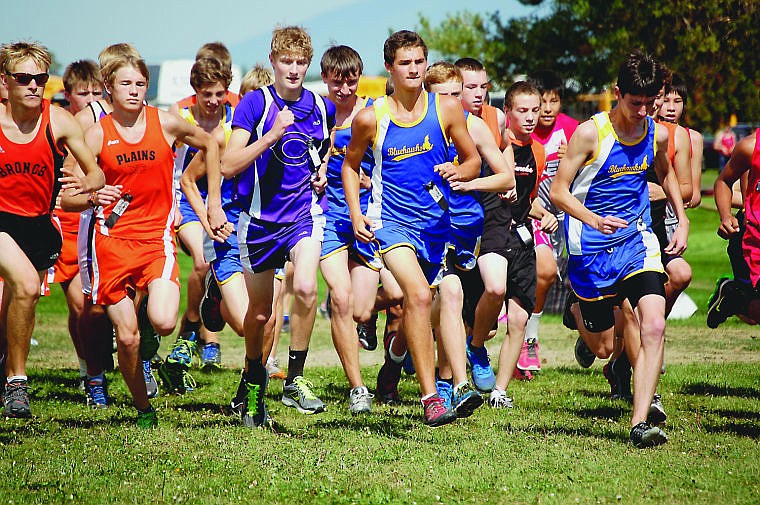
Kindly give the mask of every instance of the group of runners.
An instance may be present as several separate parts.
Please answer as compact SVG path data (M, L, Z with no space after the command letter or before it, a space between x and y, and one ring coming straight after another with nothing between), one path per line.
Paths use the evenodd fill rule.
M119 368L132 395L139 427L157 426L158 418L149 400L159 392L154 366L167 392L181 394L196 386L189 371L195 354L205 370L222 367L218 333L227 324L246 341L243 371L230 405L245 427L262 427L271 423L264 397L270 377L284 378L282 403L310 415L326 409L303 372L317 309L318 268L330 291L331 336L349 385L348 408L352 414L371 413L373 399L398 403L401 370L413 369L419 383L424 423L436 427L470 415L486 401L493 408L511 408L508 384L540 370L538 327L547 293L558 274L557 259L566 247L571 287L563 322L580 333L575 349L577 361L588 368L596 357L610 359L604 369L613 396L633 398L631 442L641 448L668 441L660 426L667 419L656 389L663 362L665 316L692 276L681 254L687 245L688 223L684 208L699 205L701 135L678 125L688 96L685 85L649 55L633 52L620 68L615 91L617 106L580 124L561 113L562 81L552 71L537 73L507 89L503 111L488 105L488 71L474 58L428 65L426 45L417 33L399 30L385 41L383 52L389 93L374 100L356 95L363 67L360 55L348 46L329 47L319 62L328 96L319 96L302 86L314 54L309 36L301 27L275 28L269 57L273 72L257 67L246 75L239 94L230 91L231 57L222 43L206 44L199 50L189 78L195 93L165 112L145 104L149 71L134 46L115 43L102 51L98 62L73 62L64 75L69 112L41 98L51 60L45 47L20 41L2 46L0 61L8 96L0 107L0 272L3 280L4 415L14 417L31 416L25 366L41 284L62 283L70 309L69 326L88 404L103 408L110 402L104 375L115 339ZM181 296L174 238L194 258L187 284L188 304L168 357L157 356L161 337L174 334ZM377 346L374 323L385 309L384 360L372 395L362 375L358 349ZM274 365L285 279L291 278L290 337L286 375ZM484 343L495 336L502 310L507 329L495 375ZM714 297L722 320L721 301L738 289L726 279ZM730 184L744 166L734 162L720 176ZM718 202L726 233L735 227Z

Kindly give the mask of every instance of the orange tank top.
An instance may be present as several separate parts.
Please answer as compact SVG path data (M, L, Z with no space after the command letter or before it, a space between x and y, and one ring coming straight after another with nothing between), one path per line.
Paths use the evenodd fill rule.
M55 200L60 187L58 179L62 176L61 169L66 153L58 148L50 126L50 101L43 100L39 127L36 135L30 142L22 144L15 143L8 139L0 127L0 211L17 215L31 217L50 214L55 204Z
M667 155L669 160L672 166L674 164L675 156L675 141L676 131L679 125L666 121L658 121L658 124L665 127L668 132L668 138Z
M116 129L112 115L108 115L100 121L103 131L103 140L99 161L106 178L106 183L112 185L122 185L122 195L129 194L133 196L127 207L112 227L106 226L106 221L111 214L118 201L103 209L98 215L98 230L103 234L118 238L140 240L162 240L172 236L175 204L173 182L174 153L164 137L157 108L145 105L145 132L142 139L137 143L130 143L124 140Z
M483 119L491 132L497 145L501 149L503 141L501 133L499 128L497 112L498 109L488 104L483 104L481 111L481 119Z

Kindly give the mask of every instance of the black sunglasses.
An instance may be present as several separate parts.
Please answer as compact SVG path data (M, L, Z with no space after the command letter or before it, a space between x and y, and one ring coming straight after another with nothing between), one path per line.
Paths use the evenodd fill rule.
M8 73L8 75L14 78L16 82L20 85L26 85L30 84L33 79L37 85L44 85L48 81L49 77L49 73L32 74L20 72L21 73Z

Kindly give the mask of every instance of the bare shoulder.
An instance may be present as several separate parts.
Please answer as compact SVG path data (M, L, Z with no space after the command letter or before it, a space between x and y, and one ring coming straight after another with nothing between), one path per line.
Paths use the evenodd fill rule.
M464 118L464 112L460 100L452 96L446 95L439 95L439 103L441 108L441 112L443 113L446 120L449 120L457 114L461 117Z
M579 124L571 138L575 143L584 142L591 142L596 143L598 136L598 129L593 119L589 119L580 124Z
M359 111L352 122L352 133L365 131L370 132L374 132L376 125L376 119L374 106L365 108Z
M77 133L82 134L82 129L71 113L61 107L50 107L50 122L53 134L57 138L64 138Z

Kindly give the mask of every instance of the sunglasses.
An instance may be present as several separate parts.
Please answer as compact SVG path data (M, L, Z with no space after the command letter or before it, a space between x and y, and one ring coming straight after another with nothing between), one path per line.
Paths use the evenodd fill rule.
M49 73L32 74L26 73L20 72L22 73L8 73L7 75L13 77L16 82L20 85L26 85L30 84L33 79L37 85L44 85L49 79Z

